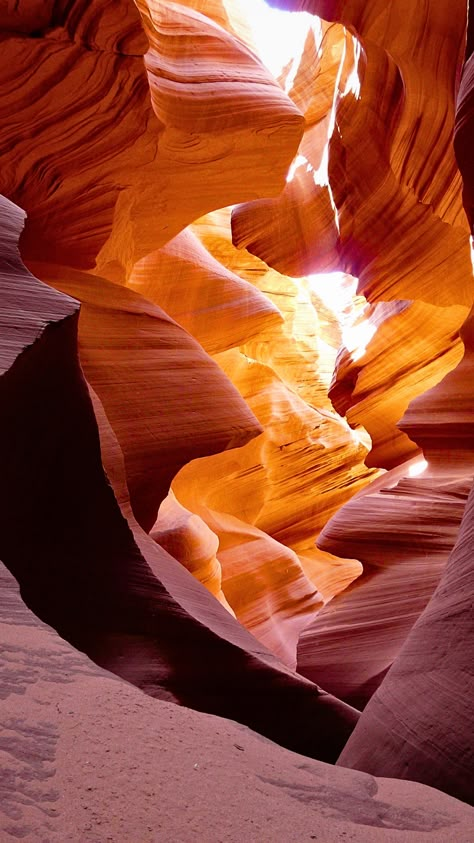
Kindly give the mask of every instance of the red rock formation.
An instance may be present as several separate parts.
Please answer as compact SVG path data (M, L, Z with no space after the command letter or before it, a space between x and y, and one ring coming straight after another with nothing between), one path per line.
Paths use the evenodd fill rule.
M474 111L473 101L474 97L474 58L471 54L464 67L458 97L458 106L456 116L455 136L454 141L457 161L464 178L463 198L466 211L472 230L474 226L474 198L473 194L474 172L471 151L472 144Z
M109 722L123 722L123 697L133 710L142 735L144 790L151 751L158 746L179 754L170 729L178 722L187 746L205 751L209 722L188 711L188 727L164 699L240 721L292 749L323 758L387 774L420 779L470 801L473 764L469 650L473 647L469 595L472 502L447 568L474 471L471 390L474 343L474 290L469 236L452 142L456 91L461 82L455 143L469 221L473 225L472 58L460 77L465 43L466 1L286 0L274 4L327 16L308 25L303 53L275 79L259 60L241 0L63 0L34 2L1 5L1 189L29 215L21 240L22 264L16 246L24 211L3 200L0 404L0 556L17 578L25 603L70 643L64 644L22 607L7 574L1 584L37 668L37 643L23 631L26 623L59 661L80 674L53 714L64 739L62 704L89 717L91 696L100 694ZM348 833L357 839L406 835L461 840L470 815L445 798L446 816L433 812L427 791L411 784L387 785L355 772L296 763L280 749L269 749L265 771L249 736L252 783L273 805L276 787L282 823L258 827L253 839L302 839L309 831L307 807L294 827L288 793L318 806L317 828L328 840ZM140 834L213 840L214 829L180 819ZM92 752L103 725L101 710L96 727L65 737L61 752ZM29 801L24 827L11 810L7 836L29 838L35 809ZM150 721L167 710L166 745L149 742ZM70 645L149 695L102 674ZM218 839L236 839L227 803ZM344 277L327 279L327 295L312 273L340 269ZM46 839L65 839L49 816L40 832ZM173 790L186 791L187 779L170 765ZM358 714L341 699L362 706L371 699L345 749ZM410 476L423 453L429 464L423 478ZM118 840L130 838L129 819L121 817ZM214 769L214 791L233 778ZM400 795L374 800L374 786ZM143 792L132 830L142 827ZM101 837L79 821L80 837ZM26 705L49 705L46 691ZM211 739L219 758L228 745ZM289 771L277 781L269 766ZM19 784L36 773L21 768ZM341 285L338 305L328 293ZM58 801L72 798L66 786Z
M474 494L471 490L458 538L438 587L425 610L419 618L387 676L363 713L358 732L345 748L338 763L429 783L468 802L474 802L473 778L474 754L471 691L473 678L472 649L474 634L472 599L474 584L472 558ZM459 475L464 455L464 470L472 472L472 401L469 388L472 351L473 322L471 314L462 329L466 352L461 364L437 386L410 406L401 426L424 446L437 474ZM466 210L471 213L469 197L472 186L472 172L466 164L465 145L473 125L466 111L466 96L472 83L468 64L460 100L460 162L464 167ZM454 454L446 447L448 430Z
M461 204L460 178L451 144L455 103L453 94L459 77L465 42L466 0L458 0L454 3L436 0L417 6L406 0L395 4L377 0L368 5L360 0L333 2L322 0L284 0L270 3L280 8L310 11L332 21L338 21L358 36L359 48L342 52L339 72L343 77L345 64L351 56L353 70L349 84L339 87L340 78L334 70L334 98L323 97L330 122L328 134L328 180L337 211L339 268L359 278L359 289L371 301L418 299L437 305L461 304L470 307L474 293L464 213ZM279 198L266 213L266 230L261 227L259 207L255 213L251 205L234 210L234 235L238 244L259 243L257 252L269 260L278 216L286 213ZM312 64L317 93L320 74L326 71L322 50ZM309 248L303 224L293 250L304 255ZM320 249L320 237L326 226L320 216L313 246L315 257ZM291 267L277 263L280 271L290 272ZM426 149L436 149L427 164ZM302 98L295 81L295 102ZM258 235L257 240L249 233L252 225ZM336 267L331 256L327 269ZM327 250L323 233L322 254ZM300 198L300 214L305 213Z
M179 501L188 509L198 514L219 537L224 553L217 552L223 573L223 591L238 617L261 640L289 664L295 664L297 636L310 621L321 604L319 582L332 581L327 598L345 587L360 572L360 566L351 559L341 564L328 555L324 560L313 551L314 538L345 495L349 495L366 485L369 475L361 463L367 451L354 434L335 415L313 409L294 393L271 369L234 350L216 357L264 427L264 433L235 454L231 451L187 464L175 478L173 489Z
M288 746L332 761L355 723L357 713L289 670L251 636L185 569L154 542L138 525L131 511L122 452L99 400L95 399L95 417L77 356L76 339L78 302L43 285L22 267L16 244L24 214L5 199L1 202L4 234L2 286L5 294L7 322L3 337L3 372L0 382L1 421L0 556L19 582L23 598L29 607L76 647L86 652L93 660L154 696L178 701L245 722ZM96 417L102 434L99 443Z
M464 342L464 356L459 365L443 379L441 383L411 402L399 425L401 430L405 432L422 447L426 457L439 474L451 476L474 472L473 448L474 444L474 401L471 390L468 386L471 382L474 362L474 314L472 310L461 330L461 336Z
M45 8L37 20L27 7L24 15L18 11L14 34L6 29L2 38L1 82L3 93L0 117L2 123L1 152L3 162L0 190L27 211L29 221L22 239L23 258L52 262L84 269L97 265L100 275L122 281L135 262L164 244L195 218L217 207L278 192L301 136L303 117L255 56L244 44L202 15L178 4L156 4L151 14L144 3L140 4L146 39L135 6L126 0L96 1L92 4L79 2L58 4L47 17ZM195 110L182 108L182 97L192 100L200 85ZM193 58L186 64L179 59L181 49ZM223 60L233 73L215 70ZM225 128L219 116L224 107L228 116ZM38 38L24 39L33 26ZM42 69L31 78L31 66ZM145 52L148 75L142 59Z
M354 355L342 349L338 359L329 393L335 408L353 426L362 425L371 436L372 446L365 464L389 469L412 456L422 447L428 460L430 456L423 443L405 423L397 425L413 396L412 409L420 400L416 396L441 380L445 372L450 372L461 359L463 348L458 332L467 315L463 307L439 308L420 302L399 302L368 307L363 315L364 319L360 326L362 334L374 331L374 336L367 341L366 346ZM353 332L358 330L356 321ZM423 333L418 329L422 323Z
M467 472L465 478L443 482L427 470L422 477L409 477L410 468L416 464L416 459L387 473L344 506L325 527L317 543L321 548L343 558L353 554L363 563L363 574L346 590L337 596L302 634L298 649L298 668L301 673L357 707L364 707L398 654L413 625L428 603L437 585L455 541L473 477Z
M87 379L99 396L123 451L132 506L139 523L148 531L154 524L160 503L166 496L172 479L178 470L190 460L244 444L261 432L260 426L238 394L216 365L203 351L198 343L160 309L127 288L117 286L97 276L53 266L30 263L31 268L45 281L80 300L82 304L79 322L79 341L81 361Z
M262 293L218 262L201 244L191 230L186 229L160 250L150 254L135 265L128 280L128 286L155 302L192 334L211 355L245 343L268 327L273 327L282 321L279 311Z
M199 516L185 509L176 499L171 490L161 505L158 518L150 533L151 537L172 556L181 562L199 581L203 583L228 610L232 614L234 614L222 590L222 572L221 565L216 556L219 545L218 537Z
M326 26L320 49L318 48L314 31L309 30L300 64L289 94L304 114L306 129L296 158L287 177L287 184L277 199L264 199L236 207L232 214L232 232L235 245L247 249L283 274L300 276L339 268L339 229L331 190L327 184L326 145L333 129L331 114L334 100L344 89L351 62L352 37L341 26Z
M474 636L474 615L472 609L474 578L472 550L474 538L474 492L471 492L457 541L439 585L428 606L417 622L392 668L364 712L358 729L343 751L338 763L388 777L407 778L429 784L472 804L474 800L472 772L474 768L473 718L470 692L473 680L472 644Z

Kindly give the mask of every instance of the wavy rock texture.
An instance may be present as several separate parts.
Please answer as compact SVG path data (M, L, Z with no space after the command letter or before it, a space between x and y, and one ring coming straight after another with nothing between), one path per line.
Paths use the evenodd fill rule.
M472 309L460 331L464 346L464 356L459 365L443 379L441 383L412 402L400 422L400 428L417 441L438 473L460 474L467 469L473 470L474 403L471 390L474 347L474 314ZM473 61L471 56L466 63L459 93L455 140L457 156L464 175L464 195L467 214L472 226L473 218L471 196L474 189L474 174L471 164L471 156L467 154L474 139L474 86Z
M474 763L471 710L473 623L472 604L472 534L473 500L471 492L457 542L438 586L426 609L419 618L387 676L369 703L354 741L349 741L340 758L341 764L424 781L470 802L474 801L472 782ZM455 477L467 472L472 474L472 402L469 376L472 352L472 313L461 330L466 350L463 360L442 382L412 403L400 425L423 448L440 489L440 476ZM469 131L469 121L466 117L466 96L469 90L470 67L468 62L459 101L461 134L460 163L465 160L462 154ZM472 188L471 174L468 167L464 167L466 210L470 216L469 192ZM450 448L446 438L449 430ZM459 479L452 487L459 486Z
M474 636L474 615L472 609L474 575L472 551L474 536L474 492L471 492L457 541L439 585L428 606L415 625L395 663L363 714L358 732L347 744L339 760L340 764L374 772L381 775L420 780L472 803L474 799L472 773L474 765L473 717L470 696L473 681L472 644Z
M405 424L397 426L411 399L441 380L445 372L450 372L460 360L463 353L463 344L458 332L467 315L466 309L461 307L439 308L420 302L398 302L389 304L381 303L367 308L360 326L362 331L373 329L374 334L360 354L353 355L343 350L338 359L329 393L335 408L353 426L361 425L369 432L372 442L372 448L366 460L367 465L389 469L415 454L418 449L417 444L422 446L427 460L430 456L416 436L414 440ZM423 334L418 330L423 323ZM418 398L411 406L417 406ZM353 330L358 330L356 321Z
M239 451L238 460L232 452L188 464L174 479L173 489L179 501L200 516L219 537L224 553L218 555L223 571L223 590L236 614L258 638L282 657L282 639L286 639L286 662L294 665L297 639L293 635L309 623L321 599L315 593L322 568L329 597L346 586L360 571L360 566L351 559L342 564L314 552L314 539L343 496L349 496L367 483L368 475L361 462L367 451L354 434L334 415L313 409L294 393L270 368L235 350L216 357L264 428L264 433ZM237 570L241 572L241 596L235 592ZM254 606L250 615L242 614L243 602ZM275 627L279 611L287 622ZM247 562L242 557L242 552L247 553Z
M412 402L400 422L400 428L421 446L427 458L439 474L458 475L470 471L474 473L473 447L474 443L474 400L471 389L466 387L471 384L474 362L474 315L472 311L461 329L461 335L464 342L464 356L459 365L443 379L441 383Z
M75 646L87 653L94 661L155 696L214 711L257 727L284 744L286 738L279 734L282 727L292 748L311 752L307 729L314 732L314 752L332 761L357 719L357 713L289 670L259 644L187 571L140 528L133 516L128 495L125 467L120 447L99 400L95 398L95 417L77 357L76 340L77 302L45 287L22 267L13 237L21 230L22 213L4 199L1 216L13 215L14 225L7 229L7 255L2 283L15 304L23 288L32 288L17 319L11 319L2 339L11 357L0 382L2 410L2 462L0 555L19 582L25 603ZM288 725L301 705L297 731ZM24 322L26 351L21 343ZM267 708L275 713L268 721ZM100 450L96 418L100 428ZM283 707L278 713L278 697Z
M301 137L303 117L248 47L198 12L176 4L140 4L144 32L134 5L124 0L110 4L99 0L94 3L57 4L39 37L25 41L23 34L6 33L2 41L2 130L0 145L3 162L0 190L28 212L28 225L21 243L24 259L42 260L89 270L97 265L100 275L121 281L137 260L160 247L201 214L217 207L278 192ZM221 123L222 108L228 116L227 125ZM31 66L40 69L31 77Z
M300 64L293 81L282 79L289 94L305 116L305 133L287 178L287 184L278 198L258 200L250 205L237 206L232 212L232 232L235 245L247 249L283 274L297 276L339 269L339 225L335 216L332 192L327 183L327 142L334 125L331 116L334 101L344 90L349 72L354 62L354 39L340 26L323 24L322 40L316 28L309 29Z
M461 71L465 46L466 1L292 0L274 4L326 16L308 20L302 54L289 61L276 80L258 58L244 0L63 0L43 2L0 3L1 156L2 288L0 319L0 557L18 581L24 603L69 643L32 617L2 572L2 597L18 621L23 649L17 687L38 668L38 642L44 642L43 678L20 695L22 722L6 708L17 804L7 802L6 838L65 839L65 822L47 800L71 801L73 829L91 841L139 839L228 840L255 839L408 839L471 840L472 815L454 801L412 783L392 783L340 768L324 768L243 733L241 727L169 705L176 703L241 722L294 751L385 775L411 777L472 801L470 561L472 501L450 560L474 473L472 384L474 289L468 223L473 224L473 59ZM30 727L35 731L38 766L20 767L30 750ZM122 781L130 779L132 745L139 777L124 800ZM80 786L94 787L105 767L108 781L106 799ZM104 761L111 723L118 730L110 765ZM236 794L251 801L237 828ZM167 782L154 767L160 752L167 753ZM160 783L160 816L153 797L151 781ZM64 728L64 711L76 712L70 733ZM66 782L74 758L77 789ZM72 682L57 681L57 662ZM55 738L62 754L53 772ZM84 801L92 819L79 819ZM110 802L119 793L117 820Z
M317 608L359 575L362 566L355 560L339 560L314 549L314 538L336 505L336 489L347 484L347 496L371 477L361 464L367 449L334 413L327 394L341 329L333 313L318 316L315 297L305 281L296 282L268 268L262 261L233 247L230 237L230 211L219 211L201 219L161 250L135 266L128 283L161 304L194 333L210 351L237 342L246 332L241 354L235 350L214 357L255 412L266 433L235 454L231 452L188 464L172 485L179 504L202 518L221 543L216 557L222 568L222 590L239 619L266 645L293 667L296 663L296 646L299 632L310 622ZM159 532L168 530L165 510L154 527ZM186 547L174 551L187 568L190 562ZM334 480L327 486L327 467L334 453ZM176 294L180 284L187 283L188 295ZM301 511L300 493L307 495L306 511ZM291 528L282 538L277 530ZM203 560L202 577L207 579ZM320 412L307 405L322 407Z
M149 255L134 266L127 284L148 299L156 302L194 336L211 355L242 344L257 335L268 326L273 327L282 321L279 311L271 302L254 287L230 271L204 248L191 230L185 230L160 250Z
M459 365L443 379L441 383L412 402L400 422L400 429L404 431L422 447L427 458L440 474L461 474L467 469L473 471L473 436L474 406L471 388L474 345L474 315L472 309L461 329L460 334L464 344L464 356ZM464 178L463 195L467 216L473 225L472 196L474 189L474 174L470 151L474 138L474 85L473 60L471 55L465 64L458 97L455 138L456 155Z
M409 466L402 465L386 474L345 505L324 529L317 543L322 549L342 557L353 554L363 563L363 574L356 582L331 602L302 634L298 649L298 669L305 675L357 707L362 709L372 695L399 652L411 628L428 603L437 585L455 541L472 481L472 473L463 479L441 482L438 475L409 478Z
M150 532L150 536L173 557L177 559L234 615L232 610L222 591L222 571L220 562L216 557L219 541L217 536L198 515L187 510L177 501L175 495L170 491L166 499L162 502L158 518Z
M49 841L60 843L66 839L95 841L140 839L144 843L160 840L205 841L232 843L245 835L249 841L310 839L316 829L328 840L349 835L361 843L372 840L393 843L400 839L444 841L469 842L473 819L470 807L427 787L373 777L318 762L293 754L235 723L152 699L93 664L26 609L12 577L0 562L0 624L3 646L3 662L0 674L0 710L3 727L2 742L3 783L0 834L3 840Z
M458 97L458 105L456 115L456 121L454 141L457 161L463 176L463 194L464 206L471 225L471 233L474 226L474 170L472 157L470 153L474 129L473 125L474 117L474 59L471 54L464 67ZM468 43L468 48L472 53L472 44Z
M62 268L29 263L41 278L61 290L75 296L82 304L79 322L79 340L82 366L89 382L100 397L123 451L133 510L140 524L148 531L153 526L159 505L167 494L171 480L179 469L191 459L244 444L261 432L259 424L230 383L195 341L159 308L126 288L117 286L99 277Z
M451 143L454 120L454 89L459 76L464 48L466 5L463 0L453 4L434 0L415 7L407 0L401 3L364 2L335 3L299 0L270 3L281 8L310 11L332 21L338 21L357 35L358 44L342 50L339 68L333 67L334 97L325 99L328 128L328 181L337 212L338 232L338 267L359 278L359 288L370 300L419 299L435 304L471 306L474 292L464 214L461 202L460 180ZM251 205L234 210L234 235L236 244L251 246L258 242L257 254L264 254L259 244L274 239L272 226L281 212L279 198L268 212L265 232ZM303 56L302 75L308 74L307 65L312 64L315 83L328 72L323 50L319 50L317 63ZM307 252L308 245L305 236L296 239L297 251ZM319 254L321 233L316 227L312 250ZM296 76L294 90L289 92L298 103L301 97ZM435 144L436 152L426 164L426 149ZM267 245L264 258L272 263L272 245ZM290 271L282 262L278 256L279 271ZM325 268L336 268L332 255ZM309 41L306 48L314 54L314 47ZM340 39L348 38L339 27ZM322 236L322 254L327 248Z

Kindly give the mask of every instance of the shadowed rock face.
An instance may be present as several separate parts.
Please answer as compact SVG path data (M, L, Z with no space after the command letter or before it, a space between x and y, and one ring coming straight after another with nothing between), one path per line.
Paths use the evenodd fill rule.
M257 7L242 0L58 0L0 5L1 167L0 244L0 558L10 572L0 574L0 610L6 606L5 638L12 667L2 675L9 758L5 838L64 840L70 828L54 808L72 798L81 840L165 839L224 841L282 839L422 839L469 841L470 810L413 782L388 782L365 774L418 780L472 802L472 547L473 410L474 288L469 237L474 215L472 56L465 64L467 1L289 0L269 5L310 12L300 49L275 78L261 61L248 19ZM180 705L234 720L305 756L362 769L325 768L241 731L244 727L178 709ZM140 775L129 817L123 813L123 781L133 779L131 745ZM107 767L107 790L97 784L115 725L122 755ZM253 807L236 825L236 793ZM160 782L161 819L156 812L150 779ZM65 728L65 710L74 714L74 737ZM104 705L92 718L96 695Z
M78 302L46 287L23 268L15 246L23 216L20 210L3 199L1 212L7 227L2 284L12 313L3 340L6 346L5 371L0 382L2 413L1 557L18 580L23 598L36 614L54 626L60 634L99 663L142 688L151 695L187 703L251 723L255 711L260 710L258 728L281 741L280 728L287 732L290 746L309 753L308 728L300 728L305 719L324 758L333 760L357 718L356 712L285 669L271 653L265 650L172 558L144 533L133 518L129 501L121 452L100 403L96 411L102 430L101 446L87 386L78 363L76 340ZM300 727L290 728L292 705L301 706ZM318 708L321 712L321 724L315 729L311 724ZM101 464L101 449L117 498Z
M364 712L357 730L344 749L338 763L381 775L423 781L473 804L472 772L474 763L472 708L469 702L474 675L471 645L474 635L474 614L472 608L472 591L474 587L473 553L474 533L474 493L471 491L457 541L439 585L429 604L415 625L390 671Z
M0 692L2 771L2 797L0 805L0 832L2 840L61 841L68 837L93 841L138 839L147 843L160 839L235 841L243 836L256 843L266 837L291 841L310 839L316 829L327 839L350 834L354 841L396 841L402 831L413 840L457 841L468 843L473 810L456 800L425 787L382 779L305 759L232 722L153 699L93 664L29 611L21 599L13 577L0 562L2 658Z
M469 153L472 141L473 130L474 69L474 60L471 54L464 67L458 98L458 106L456 116L455 136L454 143L457 161L462 174L464 183L463 194L464 205L471 225L471 233L474 226L474 197L473 193L474 173L472 157Z
M403 466L390 472L344 506L323 530L318 542L321 548L340 557L352 553L363 562L364 572L351 587L336 597L301 635L298 648L298 669L305 675L358 708L364 708L400 650L410 630L430 599L439 581L456 538L472 482L472 475L443 484L439 478L426 476L411 479Z

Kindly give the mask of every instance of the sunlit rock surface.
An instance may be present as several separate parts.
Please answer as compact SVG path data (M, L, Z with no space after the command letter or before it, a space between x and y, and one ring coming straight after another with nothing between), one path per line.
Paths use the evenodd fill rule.
M233 737L242 726L179 710L180 704L244 724L291 750L379 775L423 781L467 802L473 801L471 503L459 530L474 475L473 434L474 284L469 236L474 216L473 58L465 63L467 1L272 0L271 5L312 13L278 20L261 0L75 0L0 4L1 229L0 360L0 558L6 567L0 599L19 620L23 667L4 682L23 712L5 708L9 742L42 734L37 705L49 716L63 754L54 773L49 749L37 781L55 776L54 792L22 786L35 771L20 769L12 790L21 810L6 801L5 839L69 839L65 818L53 808L73 799L73 833L91 841L140 839L242 840L234 811L236 793L251 798L240 782L240 762L248 752L252 798L244 836L257 840L341 839L438 839L471 843L473 821L461 804L407 781L396 784L306 760L275 746L215 739L213 723ZM107 769L108 783L99 806L92 764L98 746L111 749L102 716L141 745L139 791L131 814L114 813L111 801L132 765L128 750ZM61 699L23 686L28 656L50 647L81 675L63 706L77 712L74 748L65 734ZM180 801L189 784L181 761L202 750L213 807L188 814ZM165 767L173 771L160 817L151 791ZM103 695L107 702L90 727L91 699ZM200 758L188 772L203 798ZM262 772L261 746L279 775ZM221 793L222 816L215 818L215 792ZM224 769L209 764L225 757Z
M235 202L278 193L302 133L303 116L252 52L235 37L198 12L173 3L139 3L139 10L128 0L77 2L55 4L47 21L25 42L24 33L4 31L1 71L2 170L0 190L27 211L29 222L22 242L22 256L90 269L97 263L101 275L122 281L134 262L165 243L202 213ZM25 28L29 20L28 3L25 10Z
M261 428L247 406L217 366L193 339L158 307L124 287L119 287L95 275L30 262L30 266L42 279L81 301L78 333L81 361L85 376L100 398L123 451L131 500L135 516L147 531L154 523L159 505L166 495L173 476L189 460L229 448L235 448L261 433Z
M400 422L399 427L421 446L427 458L439 474L458 475L470 470L474 475L474 396L469 386L473 383L474 365L474 313L472 310L461 328L461 335L464 345L464 355L459 365L444 378L440 384L420 396L411 403Z
M340 62L330 70L336 86L333 98L324 93L328 152L327 179L337 211L338 267L360 278L360 289L370 300L421 299L437 305L462 304L470 307L474 291L461 195L461 180L455 162L452 140L455 106L453 92L459 77L465 47L466 3L462 0L413 4L408 0L388 4L384 0L341 2L326 0L271 0L271 5L287 9L310 11L336 23L340 40L356 40L356 44L339 50ZM235 242L250 243L253 214L251 206L235 210ZM313 84L326 79L328 61L321 48L317 61L311 61ZM268 213L267 238L273 239L272 225L279 211L277 198L273 213ZM324 169L316 179L303 176L312 192L324 174ZM303 236L295 238L295 250L307 249L303 226ZM266 235L258 228L258 255ZM330 250L326 270L337 268ZM295 102L302 102L295 76ZM319 236L315 236L313 249L319 253ZM426 149L434 150L427 160ZM306 48L315 53L311 42Z
M218 262L201 244L191 230L185 230L160 250L150 254L135 265L128 280L128 285L148 299L156 302L171 316L190 332L211 355L245 343L268 327L273 327L283 321L279 310L256 288Z
M345 415L351 426L362 425L371 436L372 447L365 464L390 469L416 453L423 444L408 431L406 424L397 425L413 396L417 396L441 380L445 372L450 372L462 358L464 347L458 332L467 315L467 309L462 307L436 308L421 302L402 301L388 304L379 303L367 308L362 315L361 332L367 331L366 347L354 355L343 349L336 363L334 378L329 391L334 406L341 415ZM421 398L410 404L410 412L425 398ZM428 460L431 455L424 448L425 455ZM357 321L353 329L357 332Z

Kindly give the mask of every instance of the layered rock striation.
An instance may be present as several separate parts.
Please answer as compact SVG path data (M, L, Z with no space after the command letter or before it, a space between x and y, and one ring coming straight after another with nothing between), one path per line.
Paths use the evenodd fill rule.
M471 840L473 802L472 687L472 549L474 282L470 237L474 215L472 26L465 1L274 0L269 6L308 12L300 50L277 73L260 59L253 14L266 15L268 33L275 19L267 6L242 0L67 0L0 5L1 167L0 242L0 606L8 663L0 685L8 775L2 831L6 839L67 839L64 805L71 802L74 830L83 839L241 840L237 799L249 801L245 833L251 839L398 839Z

